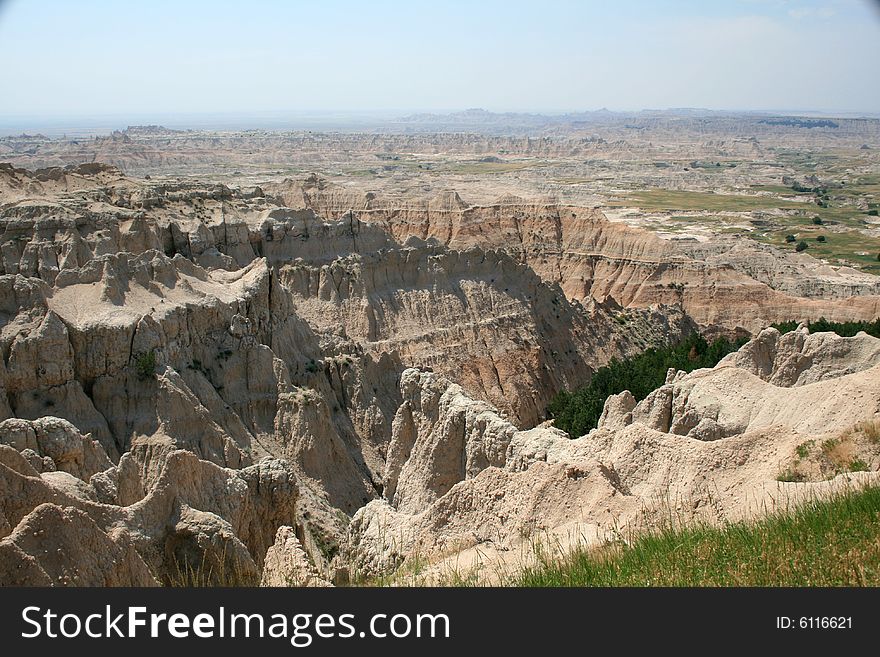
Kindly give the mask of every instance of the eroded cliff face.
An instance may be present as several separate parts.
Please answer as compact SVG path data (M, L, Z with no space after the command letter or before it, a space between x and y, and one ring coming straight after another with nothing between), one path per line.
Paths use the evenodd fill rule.
M655 305L679 305L700 327L734 331L738 328L753 332L777 321L802 320L823 316L832 321L875 318L880 312L880 281L878 277L848 268L825 265L807 255L790 256L767 246L743 240L719 240L705 244L680 244L662 239L649 232L607 221L599 210L555 204L528 203L518 197L505 197L490 205L470 206L452 192L427 200L403 202L369 193L358 196L315 177L301 181L290 181L267 186L278 197L298 207L315 209L326 217L350 216L353 211L360 220L380 225L401 242L411 237L434 241L456 250L475 246L503 251L535 272L545 282L559 285L567 298L574 301L611 300L627 308L646 308Z
M546 470L551 454L567 454L581 443L540 425L549 399L559 390L585 383L596 368L716 320L728 329L800 314L857 317L876 307L876 298L805 299L788 296L732 267L719 269L676 253L643 232L611 225L595 210L507 202L472 209L453 195L407 209L369 208L333 210L351 197L313 193L318 181L306 181L296 204L293 190L231 189L221 185L134 182L102 164L36 172L0 167L0 539L2 582L83 585L206 582L318 582L353 565L373 573L406 557L371 538L385 516L421 546L419 521L438 527L436 546L458 545L464 539L424 509L434 509L453 524L484 508L484 498L509 495L501 478L484 491L488 477L528 480L533 497L506 510L520 529L542 516L562 519L570 511L569 487L546 499L535 472L562 473L566 487L594 478L603 491L620 487L611 470L582 476L575 465ZM805 341L800 365L767 365L744 354L737 370L763 373L812 382L808 359L840 374L860 374L839 364L841 348ZM708 415L699 407L691 413L714 438L752 429L740 416ZM82 541L70 559L46 555L32 538L54 526L57 545ZM630 420L605 418L626 434L638 415L673 415L658 394L649 407L630 409ZM498 527L479 521L476 545ZM89 558L90 550L114 555L105 563ZM648 424L651 430L681 435L669 425ZM668 284L688 275L685 290ZM749 303L729 304L750 291Z
M620 309L574 304L509 254L475 246L458 250L416 239L403 244L381 226L361 222L353 213L328 223L310 209L288 209L252 190L136 184L101 166L38 173L4 169L2 260L3 317L0 417L11 422L67 422L84 446L72 457L56 458L39 441L42 429L8 424L4 442L16 446L31 466L8 478L36 477L34 507L56 487L118 510L144 503L168 477L187 478L211 465L244 473L276 462L289 469L292 484L281 517L253 520L260 526L246 530L231 509L214 509L202 498L180 502L154 513L174 529L173 540L157 530L142 542L135 527L120 528L158 581L172 582L222 535L233 542L227 552L236 558L217 570L233 570L252 580L278 528L291 526L315 562L327 566L351 513L384 493L395 419L404 400L398 380L407 366L454 374L472 394L493 402L522 424L538 423L549 398L563 386L577 385L603 362L687 330L683 314L670 309L633 313L628 326L614 321ZM7 534L30 513L23 508L5 515ZM174 475L166 474L177 452L193 455ZM183 541L185 556L177 559L177 547L156 547L156 542ZM94 522L109 538L121 521ZM245 540L254 532L262 532L259 542Z

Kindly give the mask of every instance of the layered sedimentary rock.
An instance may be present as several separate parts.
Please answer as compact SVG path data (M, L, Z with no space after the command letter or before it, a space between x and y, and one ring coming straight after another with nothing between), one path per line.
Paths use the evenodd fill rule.
M61 166L86 162L108 162L131 172L176 167L227 167L231 161L239 167L334 162L363 158L373 164L386 163L391 166L404 154L484 156L498 160L499 156L566 157L602 161L667 159L682 160L732 158L749 162L768 160L773 148L804 151L830 147L855 148L876 142L880 128L875 118L835 118L830 126L794 125L785 117L770 119L746 114L680 111L610 112L606 110L551 116L535 114L493 113L478 109L444 115L422 114L396 118L360 117L352 122L353 133L340 132L340 119L317 120L310 130L282 131L269 129L240 131L176 130L154 125L136 126L88 139L78 136L53 139L41 134L26 134L0 138L0 158L31 168ZM313 118L291 119L309 125Z
M625 307L640 308L658 304L679 304L700 326L757 331L772 322L826 317L830 320L873 319L880 314L880 283L878 277L845 267L825 265L807 255L791 256L748 240L720 240L695 246L661 239L652 233L608 221L599 210L555 204L528 203L520 199L500 199L493 205L470 206L453 192L430 199L406 203L370 194L358 196L316 178L267 186L279 198L303 208L313 207L326 216L356 216L363 221L381 225L402 242L412 236L460 249L476 245L505 251L537 273L545 281L559 285L568 299L582 301L611 299Z
M507 254L474 247L461 251L417 240L403 245L384 229L349 216L327 223L311 209L287 209L255 192L192 186L142 186L101 165L37 173L4 168L2 309L0 403L4 442L17 451L21 467L4 473L11 492L3 509L5 533L13 532L43 502L87 513L98 531L136 550L156 581L171 583L202 577L256 582L278 526L294 526L312 561L326 569L351 513L384 493L387 457L402 396L397 380L408 365L458 374L474 395L493 400L521 422L535 423L555 390L584 381L599 363L688 330L684 315L674 310L633 313L629 327L614 321L619 309L579 307ZM258 493L267 467L272 482L284 480L270 513L249 519L219 500L232 499L254 511L245 489ZM97 583L98 572L70 582Z
M318 573L301 544L293 528L289 526L283 526L278 529L275 542L267 551L261 581L261 586L282 587L319 587L330 586L329 582Z
M139 183L102 164L37 171L0 167L0 547L4 582L49 584L322 583L343 571L379 572L423 548L434 556L491 541L504 546L537 525L563 526L578 508L595 534L612 512L639 480L622 478L606 452L683 449L682 475L699 470L713 449L676 441L742 441L746 452L782 425L777 456L804 433L837 431L870 415L878 348L865 336L843 342L798 331L791 337L764 333L712 373L675 377L639 405L621 396L608 406L598 433L575 441L542 423L547 402L560 390L586 383L597 367L701 328L731 331L791 317L867 317L877 309L869 286L851 290L859 296L793 297L732 266L720 267L675 252L641 231L610 224L597 210L505 200L493 206L470 207L454 194L396 209L381 204L342 210L354 198L309 179L299 187L240 189L188 182ZM32 535L55 526L57 548L80 541L68 559L41 554ZM830 408L832 376L837 390L859 401ZM770 466L765 463L742 483L754 485ZM798 384L798 395L775 393L780 384ZM392 546L383 542L389 526L402 538ZM87 557L94 550L113 555L105 564ZM742 456L721 458L722 470Z

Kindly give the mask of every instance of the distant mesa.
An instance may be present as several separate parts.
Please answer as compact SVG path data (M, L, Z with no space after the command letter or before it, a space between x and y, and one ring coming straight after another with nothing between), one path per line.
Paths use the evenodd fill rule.
M150 124L152 125L138 125L128 126L123 132L130 135L146 135L178 134L188 132L187 130L181 130L168 128L160 125Z

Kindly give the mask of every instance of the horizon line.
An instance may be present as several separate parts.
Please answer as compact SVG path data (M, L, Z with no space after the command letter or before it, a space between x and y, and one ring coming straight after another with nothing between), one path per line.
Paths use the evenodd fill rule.
M368 108L362 109L338 108L262 109L238 110L130 110L106 111L44 112L23 111L19 112L0 112L0 120L21 119L98 119L131 116L143 117L148 116L180 117L197 116L231 116L240 117L270 115L325 115L364 116L382 114L426 114L451 115L479 111L489 114L510 114L526 116L559 116L571 114L584 114L605 112L621 114L651 112L699 111L717 113L816 113L831 114L836 113L849 115L860 114L868 115L880 114L880 108L870 109L863 108L777 107L712 107L683 105L663 107L617 108L603 106L596 108L502 108L488 109L482 106L471 105L453 108L411 107Z

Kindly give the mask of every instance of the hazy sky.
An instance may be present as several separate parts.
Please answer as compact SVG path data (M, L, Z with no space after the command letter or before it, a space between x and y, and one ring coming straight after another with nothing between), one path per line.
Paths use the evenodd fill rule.
M696 107L723 109L800 109L880 111L880 10L873 0L764 0L444 1L246 0L112 2L97 0L0 0L0 116L56 115L67 116L217 112L233 113L333 109L346 111L486 108L492 110L567 110Z

